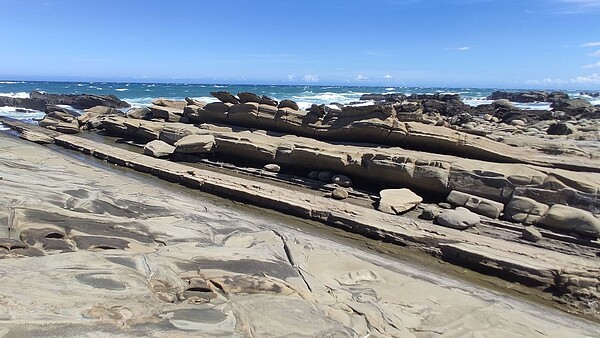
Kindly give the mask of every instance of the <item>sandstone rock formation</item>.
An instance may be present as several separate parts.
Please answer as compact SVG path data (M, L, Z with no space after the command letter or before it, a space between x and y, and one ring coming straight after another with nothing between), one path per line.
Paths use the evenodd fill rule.
M380 200L377 209L385 213L394 214L401 214L409 210L414 208L424 200L419 196L410 190L408 189L385 189L380 192Z

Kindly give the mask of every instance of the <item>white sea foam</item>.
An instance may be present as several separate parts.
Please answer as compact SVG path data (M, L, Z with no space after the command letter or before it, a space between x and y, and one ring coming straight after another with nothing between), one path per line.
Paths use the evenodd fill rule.
M3 131L11 129L5 126L5 125L0 122L0 131Z
M355 101L359 100L361 95L366 93L358 93L354 92L350 93L338 93L330 92L318 93L306 92L301 95L296 95L291 98L299 103L303 102L311 104L328 104L334 102L345 104Z
M0 107L0 116L2 116L17 119L22 121L29 122L36 120L42 119L45 115L45 113L40 111L28 110L24 112L22 111L17 111L18 108L14 107Z
M145 97L141 98L125 98L122 100L130 104L132 108L146 107L152 105L151 101L155 98L152 97Z
M395 87L389 87L384 89L387 91L394 91L395 89Z
M16 98L30 98L29 93L25 92L19 92L15 93L12 92L8 93L0 93L0 96L6 96Z
M202 101L209 103L218 102L219 100L214 97L210 96L203 96L201 97L191 97L192 99Z
M124 88L118 88L114 90L121 92L129 90L130 89Z

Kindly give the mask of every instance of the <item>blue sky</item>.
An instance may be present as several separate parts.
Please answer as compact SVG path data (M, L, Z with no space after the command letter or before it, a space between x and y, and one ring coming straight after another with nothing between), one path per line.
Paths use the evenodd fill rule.
M112 0L0 0L0 79L34 80L170 81L185 82L237 83L384 85L477 87L600 89L600 0L317 0L313 1L271 0L254 1L232 0L206 1L180 0L162 1Z

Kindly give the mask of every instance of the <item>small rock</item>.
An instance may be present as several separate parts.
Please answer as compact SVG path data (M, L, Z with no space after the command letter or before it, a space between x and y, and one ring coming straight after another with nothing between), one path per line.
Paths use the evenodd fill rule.
M489 114L484 114L483 117L484 120L487 121L491 121L493 117L493 115Z
M525 122L523 120L517 119L515 119L510 122L512 124L510 125L517 126L525 126Z
M546 131L547 135L568 135L572 134L577 131L576 127L569 123L555 123L551 125L550 125Z
M445 210L437 217L437 222L441 225L461 230L476 226L480 223L480 217L476 214L463 207L458 207L453 210Z
M332 178L332 182L337 184L341 186L342 187L350 187L352 186L352 182L350 178L344 175L337 174L339 175L334 175Z
M342 188L335 188L332 193L332 197L335 199L342 200L348 198L349 194L348 194L347 190L346 190Z
M445 202L442 202L438 203L438 206L443 209L452 209L452 205L449 203Z
M440 210L436 207L432 205L428 205L423 208L421 215L421 219L428 220L434 220L439 216L440 212Z
M281 167L279 165L275 164L266 164L263 168L263 170L275 173L278 173L281 169Z
M335 176L335 173L331 171L322 171L318 173L318 179L323 182L327 183L331 183L332 181L333 176Z
M522 234L522 238L529 241L536 242L543 238L541 234L535 227L531 226L527 226L523 229Z
M402 189L386 189L381 191L380 196L381 198L379 203L378 210L386 213L393 214L400 214L416 207L423 199L409 189L404 188Z

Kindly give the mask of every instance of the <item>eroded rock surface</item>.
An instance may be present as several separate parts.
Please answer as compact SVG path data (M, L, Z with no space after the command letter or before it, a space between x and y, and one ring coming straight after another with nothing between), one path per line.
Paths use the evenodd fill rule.
M10 224L11 230L0 246L2 286L0 301L1 335L68 335L217 336L368 336L421 336L423 332L452 332L460 326L460 335L482 332L493 335L595 336L598 326L547 309L498 296L465 283L426 273L422 270L283 226L269 218L243 212L220 200L212 200L205 195L190 196L153 180L136 179L60 156L41 147L2 137L0 144L0 170L2 174L3 198L0 202L0 219ZM164 161L138 154L148 162Z

